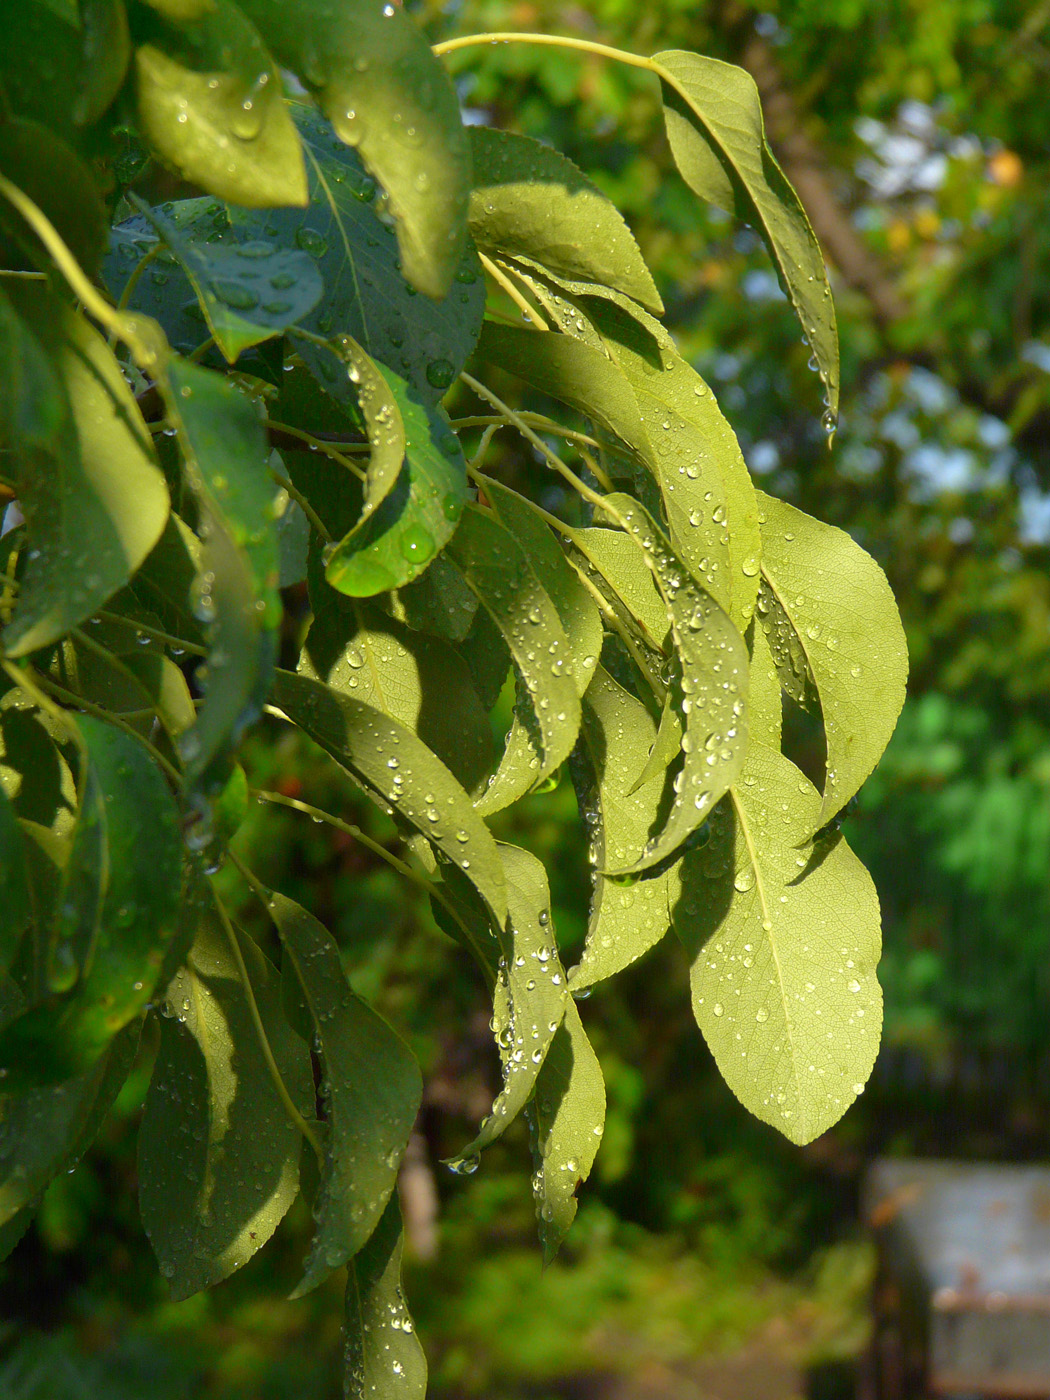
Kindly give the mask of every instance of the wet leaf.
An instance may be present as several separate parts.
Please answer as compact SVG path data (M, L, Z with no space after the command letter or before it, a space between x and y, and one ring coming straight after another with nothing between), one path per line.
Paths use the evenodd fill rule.
M604 1131L605 1111L605 1086L598 1060L586 1035L576 1007L570 999L566 1006L564 1019L549 1050L538 1081L531 1115L534 1135L533 1155L534 1163L533 1191L539 1219L539 1232L545 1263L552 1262L575 1216L577 1208L576 1190L588 1177Z
M656 737L656 728L644 705L599 668L583 702L582 752L574 770L581 810L588 825L593 863L591 903L586 940L578 965L570 970L569 981L572 991L582 990L629 966L662 939L670 927L668 872L662 867L623 884L601 873L605 868L629 866L644 848L649 837L659 826L666 806L664 773L658 773L641 785L631 780L643 765Z
M83 786L84 799L64 873L58 918L47 966L49 996L0 1030L0 1064L6 1069L5 1084L13 1088L57 1082L83 1072L98 1060L118 1030L141 1013L154 991L166 946L174 936L181 884L182 845L176 808L161 773L142 746L121 731L91 716L77 718L89 767Z
M270 1237L297 1194L301 1137L285 1110L265 1060L236 960L213 908L202 914L188 962L172 979L161 1021L160 1045L140 1127L138 1155L139 1201L143 1224L175 1301L224 1279L247 1262ZM249 938L238 936L258 1010L277 1068L298 1111L309 1115L313 1097L309 1054L281 1014L278 973Z
M3 636L7 655L18 656L48 645L90 615L127 582L158 540L169 513L168 491L153 455L149 433L117 363L101 335L65 303L36 284L11 284L8 304L0 303L0 335L7 343L7 361L22 368L0 402L0 428L15 447L13 475L27 522L29 553L17 605Z
M292 1296L303 1296L358 1252L376 1228L394 1188L401 1159L421 1102L422 1084L419 1068L406 1044L373 1009L350 990L335 941L313 916L285 896L273 895L268 907L298 978L314 1025L323 1071L321 1094L325 1109L325 1166L314 1211L317 1226L303 1277Z
M177 429L188 481L196 494L205 528L199 579L195 586L194 612L206 628L209 646L207 688L196 724L182 735L180 749L190 787L224 782L224 757L259 714L273 674L280 611L277 544L274 517L275 488L267 470L268 449L262 425L252 404L220 375L175 357L168 363L164 388L168 412Z
M481 894L500 925L507 913L506 885L496 844L465 792L445 766L411 730L372 707L311 680L279 670L274 688L274 699L288 717L356 778L382 808L395 813L462 871Z
M503 1072L503 1086L475 1139L449 1164L461 1172L513 1122L529 1100L550 1046L565 1013L567 995L565 974L558 954L547 878L542 863L525 850L501 842L498 849L506 872L509 914L506 925L498 933L502 954L498 963L493 1005L493 1026Z
M883 754L903 705L907 675L907 644L890 587L880 566L843 531L823 524L791 506L759 492L762 526L762 570L770 595L759 602L759 614L786 691L803 700L805 682L810 677L820 698L827 744L827 778L816 827L824 826L855 794Z
M673 909L674 926L690 957L694 1013L727 1084L747 1108L801 1145L812 1140L838 1120L863 1089L877 1054L881 1024L881 994L874 974L881 944L878 902L868 873L840 836L809 845L820 802L818 792L786 758L753 742L740 781L712 817L710 845L686 855L680 866L681 894Z
M761 105L754 79L742 68L711 58L683 51L663 51L652 58L665 85L664 113L671 150L685 181L701 196L753 223L767 245L818 362L827 397L831 425L838 411L839 357L835 314L821 251L799 199L784 176L765 139Z
M520 683L519 703L515 710L520 723L513 728L497 773L476 805L481 814L501 810L556 770L569 755L579 729L580 711L573 652L556 609L514 536L484 511L472 506L465 512L460 527L448 549L468 583L501 632L516 667Z
M15 811L4 790L0 786L0 975L7 972L18 950L23 936L32 919L32 905L25 869L26 856L23 847L23 839Z
M532 258L556 273L601 283L627 294L653 311L663 311L659 294L634 239L618 210L566 156L528 137L481 126L469 128L474 171L474 189L470 203L470 229L478 245L491 252Z
M780 681L764 628L756 617L749 630L751 653L748 712L749 733L752 740L776 751L781 747L783 709Z
M426 1358L405 1304L401 1283L403 1228L397 1194L392 1195L370 1239L349 1263L345 1303L344 1395L351 1400L425 1400L427 1378Z
M277 66L242 6L227 0L216 0L191 17L168 14L172 27L150 34L153 42L139 43L135 54L138 115L143 134L151 144L188 182L245 207L306 205L308 194L303 155L295 128L285 103Z

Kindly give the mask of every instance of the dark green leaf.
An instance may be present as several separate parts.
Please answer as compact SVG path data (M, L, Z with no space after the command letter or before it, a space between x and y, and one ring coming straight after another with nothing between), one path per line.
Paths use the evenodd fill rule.
M9 293L17 315L0 303L0 330L8 363L21 363L22 373L0 402L0 424L15 446L14 476L27 521L30 553L15 612L3 635L7 655L21 655L51 643L91 614L126 583L157 542L169 513L168 493L153 454L148 431L118 364L100 334L66 304L37 285L23 284Z
M839 357L835 314L821 251L799 199L783 174L766 142L759 94L753 78L745 70L718 60L683 51L667 51L654 55L653 64L671 92L665 99L665 117L671 149L684 179L703 198L724 204L728 189L734 194L733 208L756 226L769 248L818 363L828 396L828 421L832 426L838 411ZM725 174L718 181L715 161Z
M549 147L522 135L477 126L470 128L475 185L470 204L470 229L478 245L493 252L530 257L559 274L609 285L659 313L663 309L659 294L629 229L617 209L569 159Z
M370 1239L351 1261L348 1272L345 1305L344 1395L350 1400L425 1400L427 1378L426 1359L405 1304L401 1283L401 1263L403 1239L400 1207L395 1193L391 1197Z
M302 0L291 8L281 0L242 0L242 8L259 28L281 63L294 71L309 88L340 139L356 149L387 194L397 226L401 259L410 283L435 299L447 294L462 251L470 184L470 154L453 83L412 19L401 8L378 0L354 0L335 9L325 0Z
M174 1299L182 1299L231 1275L265 1244L297 1194L301 1137L285 1111L264 1056L236 959L213 908L203 914L189 959L170 984L161 1024L161 1042L140 1128L138 1162L140 1211L146 1231ZM276 1068L299 1112L309 1114L313 1096L309 1054L281 1015L278 974L250 939L239 939L254 996Z
M575 742L580 720L580 704L575 676L576 662L557 611L514 536L487 513L473 506L467 510L448 549L468 583L501 632L519 673L521 692L517 715L520 722L513 727L499 770L476 805L482 814L501 810L563 764Z
M422 1084L419 1068L409 1049L380 1016L350 990L334 940L313 916L283 895L273 895L268 907L300 982L313 1021L323 1068L322 1094L326 1110L325 1166L315 1210L317 1226L303 1278L292 1296L307 1293L358 1252L375 1229L394 1188L401 1158L420 1105Z
M140 44L136 50L138 114L144 137L186 180L226 199L245 206L306 205L308 196L303 157L295 127L285 103L276 64L242 9L230 0L215 0L190 18L169 16L179 28L153 35L155 42Z
M412 731L372 707L344 694L337 694L320 683L279 671L274 689L275 701L295 724L347 769L385 810L392 811L433 844L453 864L463 870L482 895L500 926L507 914L506 885L497 847L466 793L445 766Z
M106 238L106 208L88 164L62 139L45 126L31 120L7 119L0 123L0 171L41 209L57 230L89 276L96 273ZM6 199L0 197L0 264L12 267L49 266L51 260L36 237ZM15 42L6 23L11 11L5 10L5 50ZM44 9L40 4L27 4L15 8L26 11Z
M268 450L262 425L251 403L219 375L173 356L167 367L165 388L169 415L176 424L187 474L207 526L195 607L198 618L208 626L209 647L207 692L195 726L182 736L181 750L189 783L211 785L210 772L259 714L272 677L280 612L277 546L274 518L275 488L267 470Z
M809 844L820 806L819 795L798 769L780 754L752 742L740 781L712 816L710 844L686 855L680 866L681 894L673 908L674 925L690 957L694 1013L728 1085L749 1110L802 1145L832 1126L863 1089L878 1048L883 1003L875 974L880 944L879 908L869 875L841 837Z
M78 124L87 125L100 120L120 90L131 55L131 46L124 0L80 0L82 63L80 78L82 86L73 107L73 115Z
M23 839L15 811L2 787L0 787L0 974L6 974L17 952L24 933L32 918L32 905L25 867L26 856L23 846Z

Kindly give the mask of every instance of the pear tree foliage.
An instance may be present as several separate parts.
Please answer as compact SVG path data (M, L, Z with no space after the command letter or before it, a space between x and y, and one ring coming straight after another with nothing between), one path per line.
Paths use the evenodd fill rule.
M142 1222L175 1299L224 1279L267 1241L301 1188L312 1195L316 1232L297 1293L347 1267L346 1394L412 1400L425 1394L426 1364L401 1292L397 1173L422 1096L421 1072L402 1036L348 986L337 943L316 918L241 866L280 938L280 967L235 923L212 882L250 799L237 750L264 710L302 731L398 826L406 868L490 991L504 1084L473 1139L451 1165L464 1173L519 1114L529 1121L541 1247L553 1258L600 1145L606 1101L601 1069L574 999L673 935L684 951L696 1020L730 1088L752 1112L801 1144L833 1125L865 1087L880 1039L879 909L869 877L836 827L843 809L878 762L903 704L907 653L886 577L850 536L756 490L716 398L661 324L661 297L624 219L587 176L557 152L509 131L464 126L443 53L491 38L471 35L431 49L410 16L381 0L85 0L68 6L29 0L13 9L0 66L0 476L6 506L0 573L0 1227L12 1249L51 1179L85 1153L128 1073L146 1017L159 1021L159 1046L139 1137ZM692 191L747 220L763 238L821 372L829 431L838 409L837 328L823 261L804 211L766 143L756 89L743 71L691 53L606 54L652 73L674 161ZM573 967L562 960L542 863L491 834L492 816L562 777L574 783L593 867L586 946ZM577 502L563 520L500 482L497 434L519 434ZM781 751L783 704L806 706L824 729L827 765L819 788ZM312 618L296 656L281 648L282 588L306 584ZM186 196L152 207L135 194L134 177L150 157L181 177ZM491 710L510 682L516 701L501 753L493 743ZM299 1182L304 1141L317 1166Z

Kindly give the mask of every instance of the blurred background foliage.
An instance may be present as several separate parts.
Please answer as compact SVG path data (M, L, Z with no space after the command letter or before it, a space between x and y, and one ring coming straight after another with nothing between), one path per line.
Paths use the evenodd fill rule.
M520 1134L491 1150L476 1178L454 1178L440 1166L489 1105L497 1071L482 991L418 895L361 845L295 812L255 807L239 839L267 880L309 906L340 938L350 979L409 1035L429 1085L403 1188L414 1254L408 1281L438 1397L699 1395L786 1400L861 1350L870 1260L856 1212L863 1164L879 1151L1029 1158L1048 1155L1050 939L1050 292L1050 3L1032 0L780 0L763 9L699 0L470 0L418 10L432 36L501 29L572 33L639 52L690 47L746 66L760 85L772 143L807 207L832 269L843 349L843 416L829 452L816 375L757 237L719 211L701 209L670 168L649 76L579 54L501 44L452 56L467 117L526 132L558 146L592 174L629 218L654 271L683 351L712 383L762 487L851 532L887 569L905 619L913 665L909 700L889 752L846 823L878 886L885 915L886 1044L867 1094L837 1128L801 1152L746 1115L723 1085L689 1016L683 967L669 943L589 1000L584 1010L610 1087L610 1119L595 1178L561 1261L541 1273ZM92 1159L50 1189L38 1222L0 1274L0 1393L8 1397L319 1399L338 1393L338 1286L285 1304L312 1222L291 1217L268 1249L218 1292L170 1305L137 1223L133 1140L153 1045L151 1037ZM569 782L504 814L499 832L545 859L556 924L568 957L582 940L587 896L583 846ZM249 780L336 811L393 849L394 830L354 798L310 748L267 720L249 746ZM504 480L557 507L559 488L533 456L504 434L490 460ZM790 717L797 759L816 774L823 759L803 713ZM231 871L228 891L260 939L270 935ZM731 1352L721 1372L703 1358Z

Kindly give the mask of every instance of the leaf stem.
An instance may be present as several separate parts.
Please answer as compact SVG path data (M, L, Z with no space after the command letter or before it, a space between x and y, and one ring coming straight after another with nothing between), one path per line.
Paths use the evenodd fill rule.
M295 486L288 475L271 468L271 474L273 478L301 508L310 523L325 543L331 543L332 536L306 497Z
M37 676L38 682L48 693L72 708L79 709L119 729L146 749L152 758L177 788L181 788L183 780L181 773L151 742L117 715L82 696L76 695L52 680Z
M358 477L362 481L366 479L367 474L359 465L336 448L333 444L294 427L268 418L266 424L267 428L276 430L300 441L317 451L323 452ZM371 451L368 444L361 444L362 450ZM356 444L348 444L345 446L356 446Z
M97 617L125 625L167 645L191 654L205 657L209 654L207 649L139 621L130 619L122 615L103 609L96 613Z
M141 258L132 272L125 286L117 303L117 312L123 312L128 308L131 299L144 272L157 258L164 245L158 240Z
M325 1163L323 1146L319 1138L293 1101L277 1064L263 1023L238 937L227 912L213 884L211 888L213 901L238 972L260 1048L270 1076L288 1117L313 1150L323 1172ZM231 851L231 856L243 874L244 868Z
M433 52L440 57L466 47L483 45L494 46L506 43L514 43L565 48L610 59L645 70L659 73L659 66L651 59L591 41L564 36L522 32L489 32L450 39L433 46Z
M45 713L62 729L68 731L75 745L82 755L86 757L86 748L82 736L71 718L43 689L43 678L35 675L29 667L19 667L5 658L0 660L0 665L11 681L40 709Z
M492 260L479 250L480 261L487 272L521 311L527 320L531 321L540 331L549 331L549 327L538 310L532 307L507 274Z

